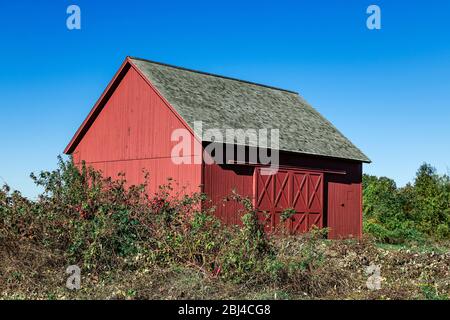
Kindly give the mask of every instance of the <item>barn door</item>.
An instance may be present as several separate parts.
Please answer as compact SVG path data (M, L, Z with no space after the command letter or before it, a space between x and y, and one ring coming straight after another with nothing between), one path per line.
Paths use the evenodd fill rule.
M354 237L360 237L362 225L361 220L361 189L360 185L356 185L339 183L330 183L328 192L330 200L328 204L328 216L329 238L336 239Z
M287 229L292 233L300 233L308 231L315 225L320 228L323 226L323 174L314 172L294 170L279 169L275 174L268 175L265 168L257 168L255 171L254 184L255 182L255 206L257 210L259 218L264 224L266 231L271 232L279 225L282 220L281 215L287 209L291 209L291 216L285 221Z

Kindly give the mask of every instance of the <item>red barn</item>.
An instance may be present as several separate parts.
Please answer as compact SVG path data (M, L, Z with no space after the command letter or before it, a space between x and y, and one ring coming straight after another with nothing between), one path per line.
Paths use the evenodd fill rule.
M329 238L360 237L362 232L362 164L371 161L329 122L308 104L295 92L222 76L187 69L136 58L127 58L74 136L65 150L78 163L84 161L109 176L115 177L123 171L129 184L143 183L143 168L150 173L151 191L166 183L169 176L188 192L204 191L217 206L217 215L227 223L239 223L237 204L221 201L234 190L239 194L251 197L268 229L275 227L280 221L280 214L289 208L290 216L286 223L293 232L305 232L312 226L329 227ZM275 149L260 137L248 136L242 130L249 129L278 129L278 143ZM248 154L253 150L264 150L271 155L278 154L276 170L268 169L269 165L259 157L249 161ZM187 132L183 142L189 147L177 153L174 149L183 139L174 139L174 132ZM216 155L213 148L222 145L237 152ZM229 129L238 129L232 143L225 138ZM244 160L234 156L243 150L245 154ZM195 126L201 121L201 133ZM215 159L213 163L206 161L208 157ZM203 129L214 134L203 134Z

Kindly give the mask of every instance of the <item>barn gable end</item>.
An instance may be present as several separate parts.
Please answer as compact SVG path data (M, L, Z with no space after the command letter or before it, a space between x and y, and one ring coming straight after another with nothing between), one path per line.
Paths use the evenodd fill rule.
M192 164L175 165L172 160L171 152L175 142L170 141L172 132L177 129L186 129L185 125L167 105L159 95L132 66L125 73L114 86L113 90L97 115L74 148L72 152L75 162L79 163L82 159L87 164L102 171L106 176L117 177L118 173L125 172L128 184L138 184L143 182L143 168L150 173L150 191L155 191L159 185L166 184L169 177L181 183L180 187L187 187L186 192L197 192L201 183L201 164L194 164L194 148L192 148L191 153L182 155ZM195 143L195 137L191 135L191 144Z

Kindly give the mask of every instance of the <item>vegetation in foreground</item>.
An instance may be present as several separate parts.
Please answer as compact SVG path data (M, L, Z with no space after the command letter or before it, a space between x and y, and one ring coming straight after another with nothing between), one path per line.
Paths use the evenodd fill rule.
M44 191L35 202L4 186L0 192L0 299L303 299L448 299L450 291L449 262L449 232L450 184L447 176L439 176L427 165L422 166L413 185L398 189L388 178L364 177L364 214L366 237L361 240L329 241L323 238L327 230L314 230L306 235L293 237L280 233L269 237L262 230L249 200L233 194L226 200L241 202L242 227L223 226L213 215L214 208L200 210L200 203L207 201L202 194L175 194L172 189L172 180L155 194L147 195L145 184L126 188L124 175L115 180L103 178L100 173L84 166L81 170L60 159L59 168L51 172L43 172L32 178ZM68 265L78 265L82 272L81 290L71 291L65 287L67 276L65 272ZM381 290L370 290L366 284L370 276L367 272L369 265L380 266Z

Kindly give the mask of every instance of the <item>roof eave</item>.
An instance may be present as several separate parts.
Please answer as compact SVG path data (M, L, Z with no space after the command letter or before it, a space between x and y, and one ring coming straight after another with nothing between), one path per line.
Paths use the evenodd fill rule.
M317 153L299 151L295 150L283 149L274 149L272 150L277 150L280 152L284 152L294 154L307 156L314 157L318 157L337 160L346 161L350 161L363 163L367 163L368 164L373 162L368 158L368 157L363 154L364 157L358 158L346 157L342 157ZM256 146L252 146L247 144L241 144L235 143L234 145L242 147L254 147ZM215 141L203 140L202 139L202 143L215 143ZM262 148L264 147L257 146L256 147L257 148ZM216 142L219 143L226 143L224 142Z

